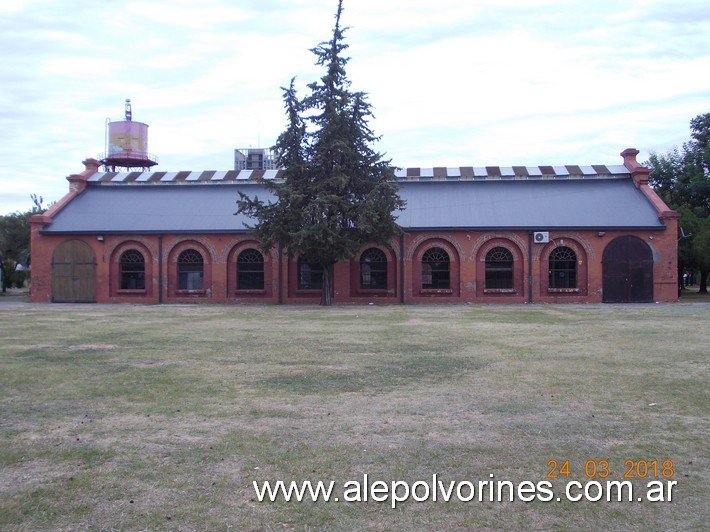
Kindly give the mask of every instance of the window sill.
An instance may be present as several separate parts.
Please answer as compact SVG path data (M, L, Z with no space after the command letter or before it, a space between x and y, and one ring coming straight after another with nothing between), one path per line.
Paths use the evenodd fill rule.
M265 289L238 289L235 291L235 295L266 295L266 292L267 293Z
M577 294L581 291L577 288L548 288L548 293L563 294Z
M180 289L175 291L175 295L178 296L187 296L191 297L204 296L207 294L207 290L203 289L189 290L180 290Z
M513 295L517 294L517 290L515 289L484 289L483 292L485 294L494 294L509 295Z
M367 296L386 296L392 293L387 289L372 289L360 288L356 291L358 295Z
M121 296L131 296L144 295L148 294L146 289L120 289L116 291L116 295Z
M432 296L441 295L445 296L454 294L452 289L421 289L419 293L421 294L419 295L430 295Z

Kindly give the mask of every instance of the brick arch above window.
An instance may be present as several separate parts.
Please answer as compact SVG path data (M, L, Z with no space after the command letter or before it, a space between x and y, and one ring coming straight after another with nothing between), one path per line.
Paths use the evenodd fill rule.
M194 297L212 297L212 269L214 257L206 247L197 239L184 239L174 244L167 254L168 286L168 296L177 298ZM199 253L202 259L202 273L201 288L185 287L180 288L180 268L178 264L178 260L183 253L190 250Z
M105 247L104 256L104 260L113 260L118 249L126 249L126 245L134 245L134 247L138 246L144 249L149 256L146 256L146 262L156 260L158 253L153 241L149 239L138 236L131 236L130 240L115 241Z
M478 297L489 297L493 298L512 297L518 298L524 295L526 289L524 281L525 263L522 241L515 235L493 235L489 238L483 240L475 247L476 252L474 256L476 277L476 293ZM498 259L502 261L499 267L491 259ZM512 256L512 264L508 261ZM507 263L502 259L508 259Z
M271 250L264 252L259 248L259 243L254 240L250 239L248 240L242 240L232 243L231 247L226 248L226 253L223 253L221 258L226 262L236 262L240 253L248 249L255 249L261 254L265 263L267 263L277 259L277 258Z
M498 245L502 245L505 247L509 247L514 254L514 260L521 260L527 247L527 242L523 241L517 234L500 232L502 233L492 233L486 234L478 238L474 243L471 255L471 260L476 261L485 260L485 255L487 251Z
M243 235L231 239L225 244L221 252L217 258L217 262L224 263L234 260L233 255L236 250L243 247L253 247L259 250L267 261L269 260L274 261L278 260L278 250L277 246L274 246L266 252L259 249L259 243L248 235Z
M258 246L258 242L254 240L241 240L231 247L227 259L227 296L238 298L242 300L253 298L257 300L271 297L273 290L273 266L276 261L272 253L268 252L264 253ZM243 259L248 259L250 265L245 270L242 266L246 263ZM243 262L240 267L240 256ZM260 263L260 267L254 266Z
M543 245L537 245L533 247L533 261L547 260L552 249L556 246L566 246L571 248L576 252L578 256L584 256L584 260L591 261L595 259L595 254L593 249L589 242L589 239L578 233L550 233L550 243Z
M387 245L377 244L365 244L350 261L350 294L355 297L384 298L393 298L397 296L398 256L394 249Z
M568 297L575 295L579 295L586 296L589 291L589 278L588 265L591 259L588 250L589 246L585 240L579 241L568 236L555 236L550 243L540 247L543 249L537 250L537 258L533 259L540 262L540 273L539 282L542 296L546 295ZM576 256L575 286L571 287L560 287L558 288L550 286L550 273L551 269L550 260L550 256L555 250L561 248L566 248L572 251Z
M153 251L142 242L132 239L118 243L112 247L110 254L110 262L118 262L122 254L127 250L134 249L138 250L144 257L146 263L153 262Z
M181 253L188 249L193 249L199 252L202 256L203 262L206 264L210 264L214 262L214 256L210 252L202 243L197 240L190 239L186 239L177 243L167 252L168 262L171 263L176 263Z
M423 233L412 240L406 253L406 260L410 261L414 260L421 261L421 257L424 251L422 251L422 245L428 242L440 242L443 248L449 253L451 262L461 262L465 256L465 252L459 242L454 238L448 235L439 233Z
M430 235L426 238L418 238L412 243L411 250L407 259L420 262L427 249L433 247L439 247L445 250L449 255L450 262L455 262L460 263L464 256L463 251L460 245L456 240L451 238L446 235Z
M154 255L152 255L151 251L144 243L137 240L132 239L117 243L113 246L109 256L109 292L112 297L151 297L153 292ZM121 259L126 253L131 251L138 253L143 257L144 265L144 284L143 288L129 288L122 286L121 279L122 274Z
M178 253L186 248L186 244L191 243L200 247L201 252L202 251L205 262L213 263L217 263L217 256L214 244L209 238L191 236L187 237L174 237L164 244L164 252L169 261L175 262L176 260L175 250L179 249Z
M533 256L534 260L548 261L551 254L557 247L566 247L572 250L577 256L577 260L581 260L585 262L588 260L587 246L584 246L576 240L568 237L557 237L544 246L539 246L543 249L538 250L537 254Z
M421 241L412 254L412 268L411 285L413 297L458 297L460 292L461 255L459 255L459 246L455 246L449 239L436 236ZM441 280L447 278L441 269L438 281L434 282L438 276L427 259L434 259L438 257L443 259L448 258L448 283ZM442 283L449 286L442 288ZM442 258L442 252L447 256Z

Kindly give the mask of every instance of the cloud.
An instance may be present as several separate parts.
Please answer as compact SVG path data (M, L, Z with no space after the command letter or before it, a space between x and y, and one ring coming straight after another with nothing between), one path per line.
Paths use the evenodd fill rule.
M402 166L619 163L619 151L632 145L646 152L670 150L689 138L689 119L708 110L710 91L702 73L710 71L710 18L705 1L635 0L566 1L484 0L474 2L413 0L346 0L342 23L348 27L348 74L355 90L367 91L376 116L371 127L383 138L378 148ZM285 125L280 89L295 75L300 91L323 74L309 49L330 38L336 0L144 1L90 1L7 0L0 7L0 183L10 194L0 197L0 212L26 207L21 189L55 201L67 191L66 175L82 170L80 160L103 152L106 120L122 120L124 98L132 98L135 120L149 124L149 150L160 157L159 169L168 171L233 168L233 148L272 144Z

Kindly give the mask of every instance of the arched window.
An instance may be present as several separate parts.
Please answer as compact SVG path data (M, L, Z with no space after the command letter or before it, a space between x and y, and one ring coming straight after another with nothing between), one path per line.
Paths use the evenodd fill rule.
M120 289L125 290L145 290L145 260L143 255L137 249L130 249L123 252L119 259L119 267Z
M360 260L360 289L387 289L387 258L384 252L377 248L369 248L362 253Z
M178 290L199 290L203 288L204 272L204 260L201 254L197 251L193 249L186 249L180 253L177 260L178 274Z
M298 289L303 290L318 289L322 289L323 271L322 265L317 262L307 262L300 259L298 261Z
M488 251L485 258L485 289L514 289L513 278L513 255L511 251L503 247L496 247Z
M558 289L569 288L577 288L577 260L576 253L568 247L561 246L555 248L551 253L549 257L549 287Z
M260 290L264 289L264 257L258 250L251 248L242 251L237 258L237 289L242 290Z
M434 247L427 250L422 257L422 289L450 289L450 259L448 253L443 249L438 247Z

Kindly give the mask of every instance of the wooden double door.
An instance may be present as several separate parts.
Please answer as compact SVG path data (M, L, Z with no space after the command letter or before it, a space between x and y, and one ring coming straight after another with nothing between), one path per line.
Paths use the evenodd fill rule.
M55 249L52 259L52 301L73 303L84 302L92 303L96 301L96 261L94 252L88 244L79 240L69 240L62 243Z

